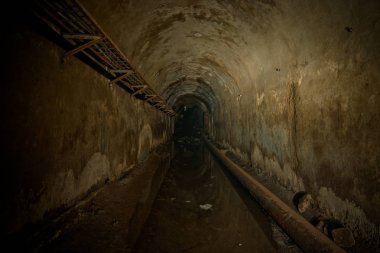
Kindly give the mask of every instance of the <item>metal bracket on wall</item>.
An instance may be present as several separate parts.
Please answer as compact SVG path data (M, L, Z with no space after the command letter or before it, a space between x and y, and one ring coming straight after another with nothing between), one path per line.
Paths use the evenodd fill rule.
M154 99L157 95L150 95L146 96L149 97L145 100L148 102Z
M139 86L134 86L132 87L137 89L136 90L132 95L134 96L138 94L142 94L140 93L149 87L146 85L137 85Z
M136 70L131 65L126 57L117 46L100 27L83 6L77 0L59 0L55 1L43 0L36 0L33 10L34 14L71 45L72 49L65 53L63 57L64 62L69 57L80 53L104 71L107 78L111 80L109 84L117 83L118 85L123 87L135 97L144 101L158 109L172 116L176 116L175 112L159 94L153 90ZM157 107L158 102L165 107Z
M110 84L117 82L123 79L128 77L130 75L134 73L132 70L126 70L125 69L124 74L121 75L110 81Z
M94 39L73 49L65 53L65 56L64 54L63 58L64 63L67 59L67 58L88 48L95 44L100 42L103 38L96 38L98 39Z

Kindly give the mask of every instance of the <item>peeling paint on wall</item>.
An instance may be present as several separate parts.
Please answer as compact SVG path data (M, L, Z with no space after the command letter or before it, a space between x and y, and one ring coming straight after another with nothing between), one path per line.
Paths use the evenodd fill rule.
M282 168L275 158L269 158L265 157L264 159L264 163L265 173L274 178L277 179L277 182L284 187L292 189L295 192L304 190L304 185L302 179L298 177L292 168L292 167L289 163L285 163Z
M257 93L256 96L256 104L257 102L256 106L259 107L262 103L265 95L266 94L262 93L261 92L260 97Z
M29 197L31 189L27 191L23 191L19 194L18 203L19 205L16 212L18 219L17 223L12 226L17 227L29 220L36 222L42 219L45 213L53 210L56 208L72 204L72 201L82 196L95 185L102 183L110 177L110 165L106 155L99 153L94 153L91 157L82 171L80 175L76 177L72 169L62 171L57 175L47 180L42 184L41 197L34 203Z
M8 168L6 172L6 194L1 217L2 228L4 233L14 232L26 225L41 222L44 218L55 216L96 188L102 186L107 181L116 180L127 173L138 163L138 159L150 152L152 147L167 141L171 126L171 122L166 115L145 103L132 97L118 86L109 87L107 80L93 69L74 57L63 65L58 55L63 55L64 51L46 38L34 33L20 24L19 30L6 37L9 45L5 57L8 63L5 78L6 87L4 99L6 120L3 124L3 129L6 134L3 145L8 148L4 151L5 163ZM15 75L19 69L23 69L24 75Z
M205 102L210 109L210 133L216 140L258 166L290 188L312 190L315 195L320 187L333 188L336 195L358 205L366 214L367 219L379 224L380 199L377 194L379 188L380 140L379 57L380 48L379 1L342 0L298 1L235 1L201 0L197 1L131 0L114 6L107 0L85 0L83 4L138 69L150 85L173 103L184 96L192 96ZM116 174L131 166L167 137L170 122L162 123L162 118L137 101L130 102L115 88L111 97L106 81L94 72L90 72L74 59L67 64L59 64L58 60L63 52L38 38L22 34L10 45L17 45L13 51L7 48L9 73L15 73L22 68L28 78L12 75L4 88L16 87L8 94L18 102L10 105L10 115L20 115L8 128L14 130L16 125L22 133L36 128L29 136L41 136L42 141L20 135L17 144L29 153L35 143L54 151L50 155L75 164L74 175L80 175L87 159L101 147ZM47 180L43 175L49 172L53 174L72 167L51 166L54 162L39 156L37 152L31 157L40 174L38 179ZM43 128L49 122L70 122L64 130L65 150L55 150L57 136ZM98 115L98 104L107 99L103 114ZM57 97L61 105L58 109L53 106ZM31 116L29 121L20 112L28 112ZM79 152L86 153L86 158L80 161ZM346 26L355 28L347 34ZM102 140L94 146L93 138ZM94 104L82 99L87 96ZM51 111L41 110L51 107L55 109ZM27 45L35 39L34 46ZM77 126L87 125L86 130ZM38 102L47 100L45 105ZM326 195L322 193L321 202ZM354 189L349 188L355 183Z

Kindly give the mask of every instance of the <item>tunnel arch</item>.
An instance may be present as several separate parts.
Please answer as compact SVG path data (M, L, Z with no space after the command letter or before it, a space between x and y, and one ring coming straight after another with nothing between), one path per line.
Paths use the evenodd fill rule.
M176 99L173 103L173 109L177 112L179 108L186 105L188 106L192 106L194 105L199 107L203 112L207 113L211 113L211 108L207 101L204 101L203 98L197 96L197 95L190 94L186 94L178 97Z
M187 82L197 82L201 85L211 88L215 94L220 93L217 95L221 96L225 93L235 95L240 93L240 89L237 82L233 76L223 64L223 63L205 56L204 58L199 58L186 62L174 62L162 68L159 73L159 80L162 84L161 89L164 93L168 89L175 85L181 84Z
M147 82L173 106L196 105L212 113L212 125L216 130L212 139L262 170L288 189L308 191L319 199L319 205L334 216L341 219L364 236L379 238L380 204L377 181L380 147L379 81L379 20L380 1L339 0L335 1L223 0L144 0L114 1L106 0L83 0L83 4ZM84 157L75 150L85 150L87 158L97 151L98 143L109 143L110 159L114 171L136 162L137 153L144 154L151 147L166 140L175 119L159 114L148 104L130 99L94 72L75 61L56 66L62 52L30 31L24 31L21 36L6 37L13 50L6 49L10 64L6 79L13 104L8 103L12 117L20 112L25 119L14 118L6 128L12 132L15 126L31 124L30 129L16 128L18 144L9 138L10 150L34 150L31 156L39 172L39 185L30 183L35 190L47 188L41 183L72 165L80 173ZM70 164L61 163L53 170L39 162L41 157L45 163L55 164L54 157L69 157ZM141 138L141 152L137 148L139 133L145 124L151 125L151 137ZM51 152L42 157L33 143L49 147ZM45 112L38 109L45 100L50 102ZM21 67L25 70L25 75L16 75ZM24 155L20 161L30 161L29 156ZM59 124L71 118L70 125ZM47 205L41 205L41 212L45 212ZM49 84L60 84L52 90ZM29 138L25 141L24 135L30 131ZM26 166L19 171L24 171L32 171ZM95 112L102 116L86 116ZM128 145L117 140L125 140L129 141ZM23 176L19 180L32 181ZM25 99L17 94L28 94ZM77 114L67 113L69 108ZM94 129L89 135L87 129ZM61 204L67 200L57 200Z
M183 84L171 91L167 88L177 81L184 79L195 80L199 78L209 82L219 106L213 113L218 133L215 138L237 152L242 157L263 168L269 173L277 176L284 182L304 182L313 194L326 200L326 210L333 207L327 200L332 198L347 199L357 203L367 212L369 219L379 222L380 216L372 207L370 199L375 199L378 207L380 202L372 190L376 185L363 176L375 172L378 159L374 159L379 152L379 134L374 138L361 134L379 128L378 118L379 99L373 97L370 104L366 102L371 94L377 94L379 75L373 68L379 61L373 54L379 50L378 23L379 1L367 1L365 5L360 0L313 1L241 0L237 1L207 0L188 1L182 0L169 2L164 0L126 1L113 5L107 0L85 0L84 5L98 19L99 23L121 48L152 87L169 100L187 94L196 94L190 91L200 85L191 84L188 91ZM331 192L340 181L349 182L353 176L360 179L355 190L347 191L343 187ZM353 123L364 110L368 114L363 124ZM355 219L358 211L350 205L348 210ZM336 173L335 178L323 171L327 167ZM337 152L335 157L328 157L329 149ZM357 142L368 143L366 147L358 147ZM299 184L286 183L289 188ZM295 180L288 180L289 174L294 176ZM366 231L365 225L361 225L361 230ZM337 164L336 160L341 160L343 164ZM282 173L289 170L295 173ZM320 189L326 187L326 193ZM341 123L336 123L338 117Z
M185 98L188 102L192 98L199 101L199 102L203 103L203 108L208 109L204 111L212 113L220 104L220 99L215 93L213 88L201 78L193 79L183 78L169 85L164 92L163 95L166 99L170 105L175 106L177 102Z

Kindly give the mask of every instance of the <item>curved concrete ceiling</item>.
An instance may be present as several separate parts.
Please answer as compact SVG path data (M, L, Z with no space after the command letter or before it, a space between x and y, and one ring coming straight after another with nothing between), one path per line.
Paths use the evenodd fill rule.
M184 95L193 95L202 99L212 111L219 102L221 98L230 99L241 95L240 87L249 84L258 65L256 61L258 53L257 48L264 43L257 40L258 33L265 33L266 27L270 25L269 21L263 22L261 17L271 10L274 4L272 1L189 1L185 0L173 1L121 1L116 5L110 1L85 1L84 4L121 48L129 56L132 63L139 63L137 68L151 85L172 104Z
M212 110L209 106L208 102L203 100L203 98L197 96L197 95L190 94L188 95L184 95L177 97L176 101L173 104L173 109L178 112L179 111L180 111L182 107L186 106L191 107L196 106L200 108L203 112L207 112L208 113L212 112Z

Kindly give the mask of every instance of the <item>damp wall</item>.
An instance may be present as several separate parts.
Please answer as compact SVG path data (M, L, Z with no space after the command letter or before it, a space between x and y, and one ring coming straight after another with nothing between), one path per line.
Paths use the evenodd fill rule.
M259 42L255 46L255 56L244 59L248 65L255 63L245 72L251 77L248 82L239 86L241 96L237 95L225 100L226 106L217 110L214 120L218 127L215 138L226 147L252 163L259 170L273 177L282 185L294 191L306 190L311 193L317 204L325 213L342 221L351 229L357 238L364 238L379 242L380 234L380 216L378 210L380 206L380 75L378 68L380 61L380 18L379 14L380 6L375 0L364 3L357 1L282 1L271 8L267 16L267 28L255 35Z
M211 134L214 139L290 189L309 191L322 209L342 221L353 230L356 236L372 239L379 238L380 178L379 170L380 158L380 114L379 54L380 50L380 6L379 1L339 0L300 1L248 0L239 1L205 0L190 1L136 0L114 2L107 0L96 1L86 0L84 4L104 28L129 55L130 59L153 87L166 96L173 104L185 97L192 97L210 107Z
M214 139L290 189L310 191L320 207L349 226L356 236L372 239L379 238L380 178L380 110L380 75L378 70L380 49L380 2L376 0L363 1L355 0L282 1L270 0L198 0L194 1L138 0L121 1L103 0L84 0L80 1L128 57L134 66L154 89L174 104L186 96L201 101L209 108L209 128ZM92 122L96 138L81 137L82 142L74 144L90 149L83 156L71 149L60 163L67 164L76 153L83 161L73 171L74 178L79 178L81 168L85 168L93 154L118 143L127 150L125 168L129 168L144 152L147 141L137 142L140 132L152 132L152 143L157 143L168 136L168 124L158 112L123 93L107 88L106 81L86 67L79 67L75 58L65 65L58 64L61 51L40 38L33 46L30 33L11 40L15 52L19 53L18 61L12 59L12 65L5 83L19 85L5 85L10 103L6 103L11 120L2 133L8 139L9 153L13 154L12 160L26 165L11 165L22 170L7 169L21 175L19 184L41 184L22 194L35 202L48 190L41 182L66 170L47 166L58 152L57 138L48 138L47 134L59 134L60 120L67 116L73 122L66 128L80 128L79 133ZM125 122L125 130L130 136L128 142L101 142L102 135L119 136L100 129L101 122L107 122L109 114L115 116L114 122ZM37 107L44 93L37 93L36 73L42 73L48 82L44 82L45 98L59 97L58 101L50 99L48 106ZM75 110L110 111L104 119L84 112L69 113L67 109L59 109L63 99L65 107L71 105ZM117 152L107 156L111 168L115 168L115 164L123 164L122 154L114 158L121 148L115 148ZM41 113L55 120L58 129L48 131ZM33 145L50 150L45 158L40 151L30 156ZM91 100L84 109L78 109L84 95ZM38 54L19 49L26 45L39 49ZM33 166L41 167L40 180L28 180L31 174L35 178L39 173ZM20 133L18 139L9 137L15 128ZM40 62L47 54L49 60L44 65ZM84 127L76 120L86 118ZM42 129L29 126L41 124ZM32 141L44 138L50 141ZM101 155L95 159L104 160Z
M34 224L46 218L52 217L70 206L90 192L108 182L115 180L127 174L139 161L144 160L155 147L168 141L171 135L171 122L168 116L149 105L135 98L116 85L110 87L108 80L74 56L64 63L60 61L65 51L26 24L20 24L9 30L5 40L7 46L2 59L6 64L2 78L2 128L1 132L2 166L5 176L3 185L5 196L1 217L2 227L6 233L14 232L28 224Z

